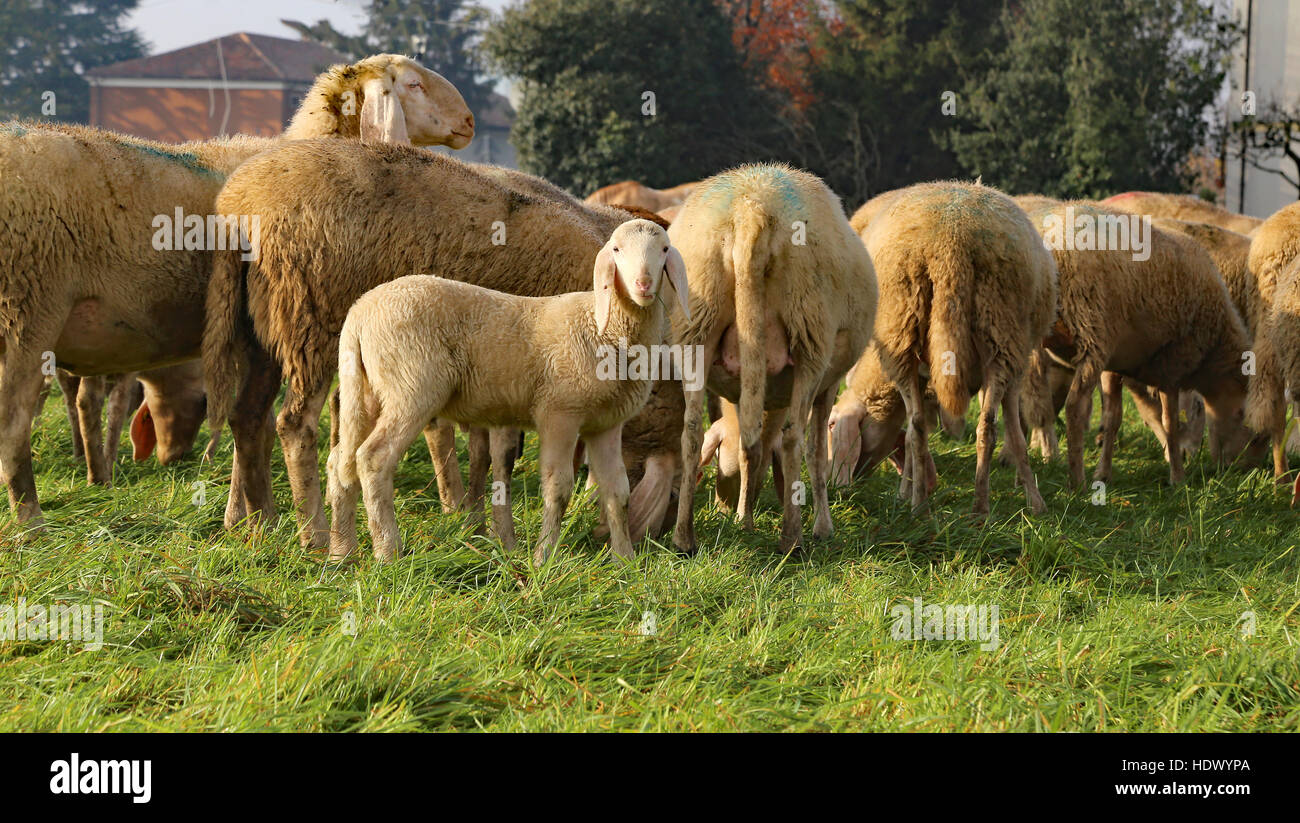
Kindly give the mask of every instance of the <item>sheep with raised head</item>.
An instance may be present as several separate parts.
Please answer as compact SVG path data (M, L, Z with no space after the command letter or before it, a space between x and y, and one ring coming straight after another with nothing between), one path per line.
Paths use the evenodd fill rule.
M572 456L579 439L584 440L610 532L612 553L626 560L634 555L625 517L629 488L621 453L621 425L644 405L652 384L647 380L605 379L598 365L605 351L662 345L666 328L659 289L665 275L685 310L686 269L663 228L640 218L619 226L595 258L593 291L549 297L521 297L428 275L405 276L370 290L349 311L340 334L340 406L339 439L330 456L329 469L333 525L330 557L341 560L355 548L355 508L359 490L364 492L376 559L393 559L401 546L392 501L395 468L411 441L432 417L481 426L535 428L539 431L544 515L533 563L540 566L559 539L560 523L573 486ZM495 507L498 535L512 549L513 532L508 501Z
M199 356L205 291L217 234L225 241L228 225L214 226L213 204L226 176L251 155L283 143L280 139L237 137L173 145L128 137L88 127L39 123L10 123L0 127L0 213L9 228L0 244L0 424L0 473L18 521L37 527L41 520L31 463L29 419L41 386L44 353L52 350L59 365L86 376L158 368ZM383 55L336 69L319 80L303 101L311 116L296 118L287 135L406 139L418 144L464 146L472 133L472 118L458 92L442 77L401 56ZM202 421L202 398L191 396L185 420ZM200 221L197 235L189 225L167 225L175 214ZM189 241L201 236L205 217L212 243ZM86 443L87 451L98 452L101 444Z
M927 438L931 416L925 413L925 390L931 386L941 406L952 415L963 415L974 393L980 392L974 512L989 511L989 475L996 438L996 417L1000 406L1005 417L1008 447L1031 509L1040 513L1045 507L1028 462L1019 409L1019 387L1032 351L1049 331L1055 317L1057 301L1056 265L1024 213L1006 194L977 183L937 182L904 188L865 226L862 238L875 266L880 296L874 341L854 370L852 380L830 416L831 463L843 481L856 467L869 468L890 452L906 429L901 497L920 507L935 482Z
M815 538L828 537L833 531L827 496L826 423L840 380L870 341L877 301L875 277L868 253L849 225L838 198L815 176L780 165L749 165L719 174L697 185L668 232L691 274L691 320L674 313L674 343L703 349L702 362L711 364L706 388L738 404L741 475L737 519L750 528L761 469L780 439L783 513L781 548L791 551L802 539L800 499L793 484L799 480L804 429L810 426L809 462ZM682 551L695 550L694 498L701 447L705 387L686 389L680 488L673 544Z

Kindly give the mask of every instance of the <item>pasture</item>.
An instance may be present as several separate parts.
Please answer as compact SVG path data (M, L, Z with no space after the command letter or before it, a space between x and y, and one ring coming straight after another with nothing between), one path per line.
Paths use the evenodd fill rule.
M940 484L927 512L915 515L896 499L898 475L886 468L831 495L836 536L796 556L778 554L780 509L768 482L753 533L745 533L713 506L710 471L701 485L697 518L700 552L688 558L647 540L631 565L618 564L589 536L598 515L590 492L574 497L560 550L545 569L531 570L525 548L540 524L534 437L513 477L520 552L505 558L492 538L466 535L461 515L440 515L429 457L421 442L407 453L398 475L397 507L409 554L386 566L372 562L364 530L360 563L336 569L301 549L289 516L270 527L223 532L221 522L231 456L228 434L215 464L191 458L167 468L118 457L115 488L88 487L56 397L36 425L33 447L47 533L25 541L11 517L0 521L0 602L102 604L103 648L90 651L77 642L0 639L0 730L83 731L598 731L1300 731L1300 520L1266 470L1212 472L1205 449L1189 464L1187 484L1170 489L1158 446L1126 398L1125 420L1104 505L1094 505L1092 491L1068 493L1064 462L1032 462L1049 511L1031 518L1009 467L994 467L992 515L982 525L970 517L975 462L973 409L962 441L932 437ZM972 639L895 640L898 622L918 597L925 605L998 607L996 648ZM288 514L288 486L277 446L273 477L281 514Z

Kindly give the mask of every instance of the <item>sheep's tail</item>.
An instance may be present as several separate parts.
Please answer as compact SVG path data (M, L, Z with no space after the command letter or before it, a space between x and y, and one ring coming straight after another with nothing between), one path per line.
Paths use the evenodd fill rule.
M359 480L356 459L357 450L371 429L367 414L370 386L362 358L360 340L355 327L345 321L339 341L339 381L337 395L337 441L332 448L328 463L329 492L331 499L336 499L342 490L355 487Z
M969 314L973 308L971 298L976 275L970 253L955 244L947 244L941 251L931 255L928 260L929 272L920 274L934 284L931 300L928 336L928 363L930 370L930 381L941 406L951 415L963 417L970 403L969 370L980 367L974 348Z
M214 252L215 259L206 297L206 316L202 347L204 376L208 398L207 412L210 431L216 439L233 411L235 397L247 367L249 356L249 332L246 307L245 264L238 249Z
M772 217L761 204L746 197L739 197L733 205L733 231L732 258L735 287L736 325L739 345L741 389L739 408L741 444L747 449L755 447L759 441L766 388L767 361L765 345L766 325L766 271L771 254L767 231Z

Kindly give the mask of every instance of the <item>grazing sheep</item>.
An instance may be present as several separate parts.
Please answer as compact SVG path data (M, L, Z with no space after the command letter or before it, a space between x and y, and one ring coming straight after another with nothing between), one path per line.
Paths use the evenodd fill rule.
M585 199L587 204L613 206L613 205L634 206L653 212L658 212L668 208L681 205L699 183L685 183L666 190L660 190L649 187L635 181L628 180L600 188Z
M871 336L877 299L875 278L869 255L850 227L838 198L815 176L780 165L750 165L717 175L699 184L687 200L669 232L691 275L691 320L673 314L675 344L703 347L703 362L711 364L707 388L739 405L741 485L736 516L745 527L752 526L754 502L764 459L781 439L783 521L781 547L791 551L801 540L800 498L794 486L800 475L800 452L805 426L811 426L810 473L815 510L814 537L828 537L833 531L827 498L826 423L841 377L861 354ZM681 479L674 543L679 550L693 551L696 546L693 517L694 495L701 452L704 388L686 387Z
M586 208L546 182L505 170L483 171L445 156L398 146L375 146L320 140L289 143L253 158L232 175L217 201L220 212L260 214L259 259L247 262L230 252L218 253L209 290L204 359L209 391L209 422L216 428L230 414L232 394L239 393L232 427L248 511L269 511L270 442L258 439L283 377L290 387L277 421L305 546L324 547L330 538L321 503L316 447L317 425L336 363L338 335L349 307L366 291L400 275L436 271L449 278L520 296L550 296L588 288L592 263L612 229L600 229L625 211L604 207ZM451 475L455 450L445 442L433 457ZM483 493L471 483L468 496L476 507ZM473 476L476 449L470 449Z
M1031 354L1053 323L1058 302L1054 261L1022 210L1007 195L977 183L937 182L902 189L869 223L861 236L876 268L880 296L874 342L855 369L848 389L830 418L831 462L843 474L863 462L872 466L888 452L906 428L904 470L899 495L919 508L933 487L933 461L926 441L931 417L925 411L925 389L932 386L940 405L952 415L963 415L974 393L980 391L974 512L981 515L989 511L989 475L995 444L998 407L1003 408L1008 447L1031 508L1040 513L1045 507L1029 465L1019 409L1020 383Z
M344 559L356 547L355 514L359 479L364 491L376 559L391 560L401 547L392 501L395 468L410 442L433 416L468 424L537 428L539 434L544 515L533 563L540 566L559 539L560 523L573 486L573 453L580 437L585 443L610 532L612 553L626 560L634 556L626 519L629 486L621 455L621 424L644 405L652 384L647 380L601 378L598 365L603 349L660 346L666 327L659 290L664 273L686 311L686 269L662 227L640 218L619 226L595 258L593 291L550 297L518 297L451 280L421 275L403 277L370 290L349 311L340 335L340 408L339 440L329 459L330 497L334 512L330 559ZM513 548L513 531L508 501L493 508L507 550Z
M1286 428L1286 370L1283 363L1289 356L1287 349L1296 346L1296 340L1288 334L1292 295L1277 295L1284 277L1300 253L1300 203L1293 203L1270 216L1253 234L1247 263L1267 308L1256 336L1256 375L1251 382L1247 421L1251 428L1269 434L1272 442L1274 474L1279 481L1288 471L1284 439ZM1293 393L1300 387L1292 384Z
M161 367L199 356L205 292L212 259L209 246L226 241L228 226L215 225L213 205L225 177L251 155L280 144L280 140L240 137L173 145L127 137L87 127L29 123L0 125L0 215L9 229L0 240L0 478L5 482L17 520L36 528L42 522L31 465L30 416L41 386L44 352L52 351L59 365L81 375L114 374ZM415 144L465 146L472 118L459 95L442 77L401 56L381 55L336 70L316 84L302 105L314 113L296 120L289 133L301 137L313 123L318 135L372 139L404 136ZM189 413L202 419L204 409L195 402ZM86 450L99 452L100 444L85 443ZM200 221L193 233L184 220ZM170 225L178 213L182 224Z
M1192 195L1149 192L1125 192L1100 201L1102 206L1156 218L1170 218L1183 221L1209 224L1244 234L1250 234L1265 221L1258 218L1233 213L1217 205Z
M1300 390L1300 256L1293 259L1276 275L1270 312L1266 321L1265 335L1277 362L1270 377L1277 389L1290 388L1293 398ZM1265 398L1277 407L1269 410L1272 416L1268 430L1272 437L1276 477L1281 478L1287 471L1285 452L1281 444L1285 429L1285 407L1280 391ZM1293 484L1292 506L1300 502L1300 475Z
M1082 443L1086 422L1085 405L1106 370L1159 389L1163 424L1170 443L1181 443L1181 426L1178 416L1178 390L1191 389L1203 395L1210 418L1223 425L1240 423L1247 382L1241 366L1249 344L1245 328L1209 255L1188 236L1151 227L1147 232L1139 218L1092 203L1042 201L1027 208L1032 223L1053 251L1059 272L1060 320L1044 343L1051 357L1074 369L1066 407L1070 483L1076 488L1084 483ZM1119 426L1118 379L1111 379L1105 388L1116 401L1103 414L1103 447L1095 478L1108 481L1115 434ZM1183 481L1182 449L1165 447L1172 484Z

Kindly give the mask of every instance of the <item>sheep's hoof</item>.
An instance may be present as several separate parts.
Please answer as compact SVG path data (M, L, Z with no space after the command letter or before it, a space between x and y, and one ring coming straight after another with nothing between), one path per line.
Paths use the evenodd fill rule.
M673 545L675 550L680 554L684 556L692 556L696 554L698 548L693 530L686 530L679 527L674 529L673 540Z

